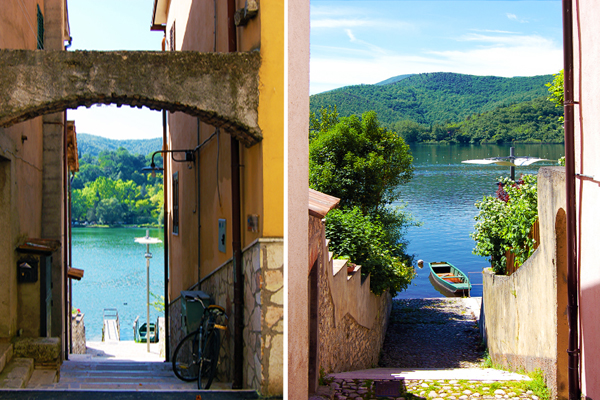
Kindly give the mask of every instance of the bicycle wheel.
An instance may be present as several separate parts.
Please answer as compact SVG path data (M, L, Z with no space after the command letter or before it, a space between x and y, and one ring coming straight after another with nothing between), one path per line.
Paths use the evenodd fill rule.
M187 335L177 346L174 353L172 363L173 371L178 378L184 381L193 381L199 378L199 352L200 334L198 330Z
M211 329L203 341L203 345L200 360L200 365L198 379L198 389L209 389L216 373L220 348L220 337L219 332L215 329Z

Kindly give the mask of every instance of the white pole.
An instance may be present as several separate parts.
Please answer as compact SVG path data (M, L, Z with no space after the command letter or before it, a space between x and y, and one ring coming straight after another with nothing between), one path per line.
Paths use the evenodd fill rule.
M150 350L150 322L149 299L149 272L150 258L149 243L147 243L146 259L147 261L147 316L146 333L147 351L149 354ZM147 229L146 234L147 239L149 236L149 229Z
M150 352L150 325L149 320L150 322L149 300L149 272L150 258L146 258L147 260L147 315L146 334L147 348L147 352ZM147 244L147 252L149 255L149 244Z

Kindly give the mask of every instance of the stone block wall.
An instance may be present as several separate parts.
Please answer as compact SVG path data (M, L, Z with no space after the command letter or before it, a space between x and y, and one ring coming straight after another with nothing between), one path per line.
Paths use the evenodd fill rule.
M283 239L259 239L243 250L244 308L244 388L255 389L265 396L283 394ZM233 378L234 324L234 312L233 299L234 293L233 262L229 260L188 290L202 290L211 296L217 304L224 307L229 317L227 331L221 335L221 350L217 376L220 381L231 382ZM181 324L181 302L179 297L169 303L171 356L184 334Z
M221 333L221 345L220 358L217 373L217 378L222 381L229 382L233 380L234 368L233 364L234 344L234 282L233 273L234 275L233 261L230 260L202 280L200 283L199 289L209 294L216 304L224 307L228 316L228 327L227 331Z
M391 311L391 297L387 293L380 296L374 295L370 290L370 277L362 278L360 272L349 275L345 264L334 276L333 265L325 239L325 232L322 220L311 216L309 220L309 247L311 264L315 263L314 268L318 268L318 314L317 353L316 358L317 374L355 370L376 367L385 336Z
M71 354L86 354L86 340L85 333L84 314L79 313L75 315L72 315L71 319L72 329L72 349Z
M245 324L244 337L244 357L245 361L244 376L245 386L257 389L263 396L279 395L283 394L283 239L259 239L244 252L244 320Z
M358 323L354 317L349 313L343 316L337 323L334 314L335 305L331 296L330 283L325 273L321 273L319 279L320 292L319 303L319 326L318 359L319 371L326 373L348 371L372 368L378 365L380 353L384 341L392 305L391 298L387 293L380 296L372 295L377 298L375 321L371 327L366 327Z

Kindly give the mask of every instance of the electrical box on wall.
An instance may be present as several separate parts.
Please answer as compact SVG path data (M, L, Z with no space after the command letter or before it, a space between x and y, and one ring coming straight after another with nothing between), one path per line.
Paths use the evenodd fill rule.
M218 222L218 250L221 252L225 253L226 251L226 220L224 219L219 219Z
M249 214L247 220L247 230L251 232L259 232L259 216L256 214Z
M22 258L17 261L18 279L17 277L18 282L34 283L38 281L38 268L39 260L32 258Z

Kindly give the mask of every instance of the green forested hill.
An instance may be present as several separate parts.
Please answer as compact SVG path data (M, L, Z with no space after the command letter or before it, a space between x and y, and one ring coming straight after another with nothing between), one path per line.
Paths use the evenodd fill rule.
M386 125L390 126L398 121L411 120L421 124L440 124L462 121L474 114L493 110L500 107L548 96L546 83L552 81L553 75L507 78L488 76L478 76L449 73L427 73L418 75L394 77L375 85L363 85L351 86L310 96L310 111L316 112L323 107L336 106L340 116L361 115L366 111L373 110L377 112L379 120ZM385 84L388 80L394 83Z
M405 120L392 124L391 128L399 134L408 142L438 142L461 143L506 143L510 142L533 143L564 143L564 131L559 118L562 114L562 108L558 108L544 97L540 97L535 99L497 108L491 111L473 114L463 121L457 123L435 124L419 124L413 121Z
M162 138L145 139L131 140L116 140L88 134L84 133L78 133L77 138L78 150L80 157L86 154L96 157L103 151L115 151L121 147L127 149L129 153L136 155L137 154L146 155L162 148Z

